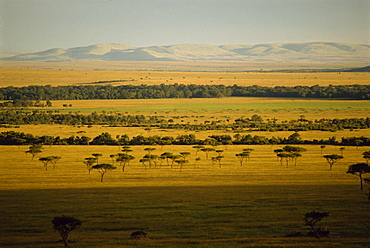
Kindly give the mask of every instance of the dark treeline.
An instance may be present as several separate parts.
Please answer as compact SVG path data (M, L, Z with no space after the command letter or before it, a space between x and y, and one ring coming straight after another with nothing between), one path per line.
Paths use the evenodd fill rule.
M203 140L197 139L194 134L180 135L176 137L168 136L160 136L156 135L152 136L147 136L139 135L131 138L127 135L118 135L114 138L107 132L99 135L92 139L86 136L72 136L65 138L50 136L34 136L31 134L26 134L22 132L9 131L0 133L0 145L28 145L32 144L53 145L139 145L157 145L161 146L168 145L209 145L213 146L224 145L266 145L289 144L322 144L348 146L370 146L370 138L364 137L349 137L343 138L339 141L334 136L327 139L304 140L300 137L299 133L295 132L287 138L276 137L268 138L264 136L252 135L251 134L243 135L238 133L232 136L228 135L212 135Z
M188 85L180 84L173 84L169 85L161 84L159 85L137 85L139 86L127 85L118 86L104 85L64 86L52 87L51 85L41 86L13 87L12 86L0 88L0 100L75 100L98 99L144 99L167 98L205 98L236 97L283 97L306 98L333 98L356 99L361 100L370 99L370 85L361 85L321 86L317 85L311 86L300 86L288 87L284 86L268 87L255 85L251 86L241 86L235 85L231 86L219 85L198 85L192 84Z
M168 129L197 130L230 130L234 132L240 132L240 130L257 131L308 131L312 130L331 131L335 131L347 129L353 130L358 129L366 129L370 128L370 118L361 118L329 119L325 118L313 120L308 120L303 117L293 120L288 120L278 121L274 119L263 120L259 115L254 115L249 118L240 118L233 120L228 119L224 120L214 120L194 123L186 122L175 123L174 119L191 118L187 116L181 116L167 117L156 115L151 116L137 115L125 115L121 113L99 113L94 112L87 115L76 113L63 114L52 110L46 111L35 110L33 111L9 110L0 112L0 125L18 125L41 124L54 124L87 126L92 125L105 125L113 127L138 127Z

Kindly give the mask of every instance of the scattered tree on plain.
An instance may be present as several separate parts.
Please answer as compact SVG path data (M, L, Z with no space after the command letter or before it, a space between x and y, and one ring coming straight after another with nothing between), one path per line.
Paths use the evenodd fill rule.
M51 156L52 159L51 162L53 165L53 169L55 169L56 163L62 158L59 156Z
M214 158L218 161L219 165L219 168L221 168L221 160L225 157L223 156L218 156Z
M111 170L116 169L116 167L110 164L98 164L93 166L92 165L92 169L94 169L98 171L101 175L101 180L99 181L103 182L104 175L107 174L105 173Z
M320 146L321 152L321 157L323 154L323 149L326 148L326 145L322 145Z
M184 164L188 163L188 160L182 159L178 159L180 160L175 160L175 162L179 164L180 168L180 172L182 172L182 169Z
M40 160L43 164L46 171L47 169L47 167L48 163L52 161L53 159L53 158L49 156L50 157L43 157L39 158L39 162Z
M99 157L100 157L103 155L99 153L95 153L91 155L94 156L96 159L97 164L99 164Z
M143 165L146 171L146 162L149 162L149 159L147 158L144 158L140 159L139 163L140 161Z
M125 171L126 164L127 166L131 160L135 159L135 157L129 154L125 153L119 153L117 158L116 159L117 162L119 162L121 167L122 167L122 171Z
M363 188L363 175L367 173L370 173L370 167L368 164L364 163L358 163L350 165L347 171L347 173L355 175L359 177L360 179L360 185L361 191Z
M62 215L64 216L58 217L54 217L54 219L52 221L53 227L61 236L63 242L65 246L68 246L68 241L69 233L74 230L80 227L81 225L81 221L73 217Z
M32 144L29 148L29 150L24 153L30 153L32 156L31 161L33 161L34 157L38 154L42 152L42 145L40 144Z
M239 160L241 166L242 166L244 161L248 161L248 158L250 154L249 152L245 152L244 150L244 152L236 154L235 156L237 156Z
M167 166L171 165L169 163L169 158L170 160L173 156L173 153L167 152L163 153L159 156L161 157L164 157L165 158L167 162Z
M199 157L195 158L194 163L194 168L195 170L196 163L199 161L201 161L201 159L202 158Z
M196 151L195 155L196 157L198 153L201 149L206 148L202 145L197 145L192 147L196 149Z
M311 211L313 212L308 212L304 215L304 219L303 219L306 225L310 226L315 235L316 238L319 239L321 238L317 229L315 226L316 223L320 221L324 218L329 216L329 213L327 212L319 212Z
M366 161L367 164L369 164L370 156L370 151L366 151L362 153L363 157Z
M92 170L92 166L97 162L97 158L95 157L88 157L90 158L85 158L84 163L86 166L88 170L89 175L91 170Z
M206 159L208 159L208 156L209 152L214 151L216 150L213 148L203 148L200 150L206 153Z
M180 152L180 154L186 161L186 159L190 154L190 152Z
M327 162L329 163L330 169L331 170L333 165L341 159L343 159L343 156L336 154L332 154L330 155L325 155L322 157L326 158Z

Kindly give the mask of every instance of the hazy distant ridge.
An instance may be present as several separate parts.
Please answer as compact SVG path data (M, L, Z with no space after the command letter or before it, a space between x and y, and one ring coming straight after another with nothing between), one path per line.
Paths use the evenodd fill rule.
M46 62L83 61L95 60L102 61L239 61L262 62L370 62L370 45L363 45L322 42L314 42L312 43L292 43L270 44L245 45L241 44L221 45L221 46L202 44L188 44L164 46L138 47L134 47L123 44L103 44L65 49L57 48L35 53L23 54L2 58L3 61L35 61Z

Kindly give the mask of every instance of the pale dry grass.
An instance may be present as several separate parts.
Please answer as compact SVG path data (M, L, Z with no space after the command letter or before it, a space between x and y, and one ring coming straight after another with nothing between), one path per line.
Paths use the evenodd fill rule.
M50 85L54 86L77 85L89 84L101 81L113 81L124 80L121 82L112 82L107 84L114 85L139 85L144 84L148 85L171 84L177 83L177 84L224 85L230 86L236 84L242 86L256 85L273 87L274 86L309 86L318 85L323 86L334 85L369 84L370 73L366 72L358 73L346 72L338 73L334 72L322 73L282 73L244 72L191 72L183 71L179 72L159 71L131 71L109 70L62 70L40 69L14 68L0 68L0 87L12 86L19 87L34 85Z
M298 160L297 166L291 161L287 169L285 160L281 166L273 150L284 147L280 145L272 146L268 145L260 146L235 145L226 147L218 146L217 149L224 150L220 168L218 162L214 164L210 158L218 155L211 151L207 160L205 151L196 154L196 150L190 146L151 146L154 150L151 154L159 155L165 152L176 154L183 152L190 152L189 163L184 165L181 173L176 162L171 169L164 160L161 166L146 168L138 161L147 153L144 149L150 146L131 146L134 159L126 168L124 173L116 162L117 170L107 173L103 183L100 182L100 174L94 170L89 174L83 162L85 157L90 157L94 153L100 153L104 155L99 158L99 163L113 163L109 155L120 153L120 146L84 146L44 146L43 151L31 161L31 156L26 154L29 146L0 146L1 153L7 155L0 158L1 167L0 172L0 186L2 190L29 189L42 189L108 187L145 187L200 186L224 186L251 185L276 185L297 184L302 185L343 184L358 185L358 178L345 173L350 164L364 161L361 154L369 148L365 147L346 147L344 154L345 158L334 165L330 172L328 162L321 156L321 150L319 146L309 145L300 145L308 150ZM37 160L41 157L53 156L53 155L62 157L54 170L50 164L47 171L43 168L43 164ZM242 152L245 147L254 149L251 153L250 160L241 166L235 154ZM323 154L340 154L339 146L328 146L323 150ZM200 157L202 159L194 165L196 157Z

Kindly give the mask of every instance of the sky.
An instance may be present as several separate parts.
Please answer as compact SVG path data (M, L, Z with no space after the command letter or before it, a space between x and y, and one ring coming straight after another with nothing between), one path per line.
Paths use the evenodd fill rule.
M334 42L358 44L370 44L370 0L0 0L0 51L21 53L41 51L54 48L68 48L110 43L122 43L136 47L159 46L191 43L216 45L231 44L290 43L315 42Z

